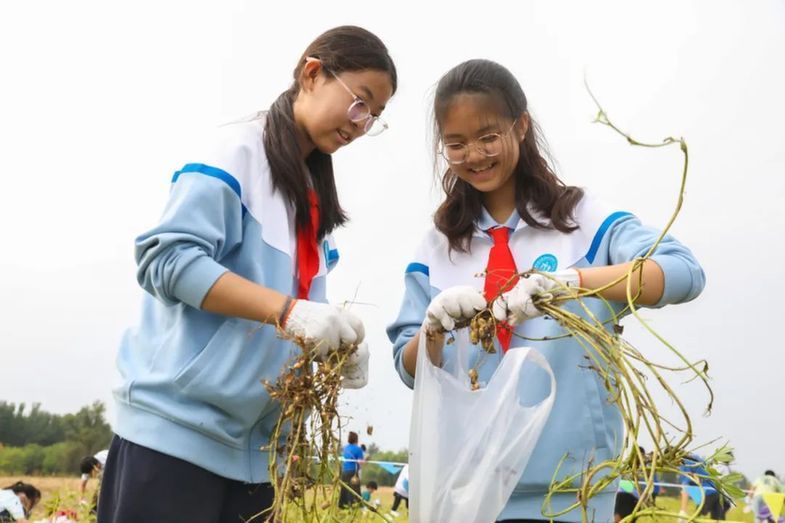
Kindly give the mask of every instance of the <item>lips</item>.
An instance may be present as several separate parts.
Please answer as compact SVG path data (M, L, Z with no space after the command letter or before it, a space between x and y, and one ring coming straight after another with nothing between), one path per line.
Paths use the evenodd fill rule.
M489 164L480 165L472 167L466 169L473 175L477 176L481 176L488 173L496 166L496 162L493 162Z
M337 133L339 140L342 144L342 145L346 145L352 141L352 138L350 134L346 132L341 129L338 129L336 133Z

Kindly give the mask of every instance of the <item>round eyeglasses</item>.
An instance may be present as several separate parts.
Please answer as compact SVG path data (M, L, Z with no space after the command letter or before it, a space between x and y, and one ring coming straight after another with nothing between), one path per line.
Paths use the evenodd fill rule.
M379 117L371 114L371 110L369 106L363 99L358 96L333 72L325 68L353 98L353 101L347 110L347 114L351 122L356 123L362 123L362 127L365 134L369 136L376 136L388 129L388 124Z
M456 165L464 163L467 159L472 147L486 157L494 157L499 155L503 151L504 143L504 137L511 132L517 122L516 120L508 130L502 133L489 133L467 143L456 142L452 143L443 143L440 149L440 153L450 165Z

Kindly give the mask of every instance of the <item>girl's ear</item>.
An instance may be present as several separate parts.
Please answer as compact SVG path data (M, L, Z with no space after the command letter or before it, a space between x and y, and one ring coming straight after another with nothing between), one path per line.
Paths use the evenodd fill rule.
M523 141L528 130L530 122L529 113L524 111L518 119L519 124L518 127L518 139L519 143Z
M305 64L302 68L299 78L300 88L306 91L311 91L315 85L318 78L323 68L320 60L312 57L305 57Z

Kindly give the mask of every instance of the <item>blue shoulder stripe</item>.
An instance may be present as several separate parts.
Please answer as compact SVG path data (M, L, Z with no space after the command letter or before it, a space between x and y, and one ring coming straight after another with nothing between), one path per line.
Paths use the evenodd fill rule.
M617 211L608 216L603 222L597 231L593 239L588 252L585 257L589 263L593 263L600 245L605 235L612 224L617 220L625 216L631 215L631 212L621 211Z
M236 193L238 197L241 197L241 187L238 181L230 174L218 168L202 164L186 164L181 170L176 172L173 177L172 182L175 183L181 174L188 173L199 173L222 180L224 182Z
M425 274L423 275L429 276L429 266L419 263L410 263L407 267L405 273L419 272Z

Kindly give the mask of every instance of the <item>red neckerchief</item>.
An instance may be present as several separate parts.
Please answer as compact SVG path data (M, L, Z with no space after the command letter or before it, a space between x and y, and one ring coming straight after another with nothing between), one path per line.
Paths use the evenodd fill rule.
M316 192L312 189L308 189L308 196L310 212L310 221L308 225L297 228L297 260L298 288L297 297L300 299L308 299L310 289L313 278L317 273L319 269L319 259L317 239L317 235L320 224L319 204Z

